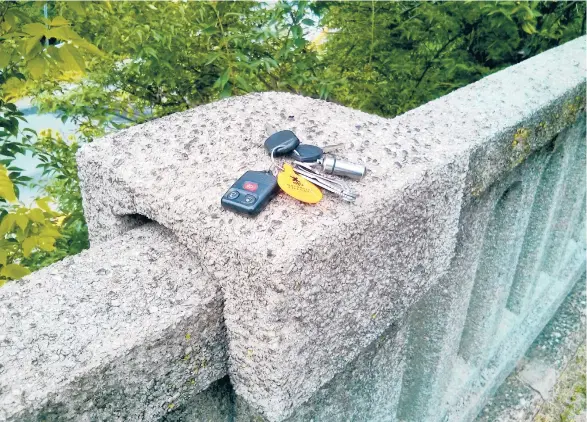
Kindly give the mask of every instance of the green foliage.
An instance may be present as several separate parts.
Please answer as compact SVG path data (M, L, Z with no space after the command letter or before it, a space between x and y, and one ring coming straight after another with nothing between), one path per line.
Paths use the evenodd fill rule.
M59 15L47 20L40 13L44 3L26 2L5 2L0 4L0 93L3 97L0 101L0 286L7 280L20 278L34 270L87 247L87 232L81 211L81 202L75 169L74 153L77 146L58 142L54 145L46 139L35 140L36 133L29 129L20 130L20 122L27 122L14 104L6 101L20 82L42 85L69 72L81 73L87 68L83 54L103 55L97 48L77 34L70 26L68 21ZM21 174L23 170L13 165L16 155L31 151L44 161L44 172L57 177L44 188L61 202L54 208L67 210L66 216L50 207L51 197L36 199L36 207L28 207L18 202L19 188L31 182L31 178ZM59 49L55 44L59 40Z
M43 175L49 179L41 181L41 186L48 196L55 202L60 213L59 225L61 236L57 239L55 252L45 257L38 265L43 266L61 259L66 256L78 253L89 246L87 228L83 212L81 194L77 170L76 155L79 146L73 137L67 142L63 140L59 132L47 130L40 132L37 140L30 145L33 153L41 162L38 167L43 170Z
M30 208L19 205L5 205L0 212L0 286L7 280L19 278L42 266L42 260L49 253L55 251L55 241L62 236L59 231L60 213L51 210L48 204L48 197L36 200L38 207ZM4 166L0 164L0 198L7 202L13 203L17 201L12 182L8 176L8 172Z
M86 62L83 56L89 53L93 55L102 55L101 51L92 44L81 37L72 29L69 21L62 16L55 16L51 18L45 18L41 12L46 2L19 2L8 1L0 3L0 69L2 69L4 95L19 85L19 81L32 80L42 84L43 80L53 80L69 73L83 73L86 68Z
M338 3L320 3L324 16L321 23L331 29L324 47L324 63L327 77L340 80L331 94L337 101L363 110L387 116L394 116L477 80L486 75L516 63L540 52L585 33L585 4L581 2L388 2L342 2Z
M19 192L19 187L30 181L30 178L21 174L22 170L12 164L17 154L22 154L25 150L23 142L17 139L20 121L25 121L22 113L18 111L15 105L4 101L0 99L0 163L7 172L15 191L17 197ZM27 130L20 134L24 140L28 140L34 135L34 131ZM4 194L9 196L8 191L13 189L5 186ZM0 207L4 201L0 197ZM11 194L9 202L13 201ZM2 195L3 199L8 197ZM0 82L3 76L0 75Z
M77 31L108 54L93 59L87 79L74 89L65 90L57 83L51 91L45 88L39 97L45 109L58 111L82 124L82 133L88 138L123 124L132 124L229 96L264 90L281 90L317 95L322 87L319 74L320 68L317 52L309 48L309 43L304 37L304 29L315 24L307 16L310 12L308 2L280 2L271 7L252 2L117 2L113 3L80 3L81 10L73 10L60 3L56 5L74 25ZM120 124L112 123L115 115Z
M55 211L49 206L50 198L40 198L36 200L37 207L28 207L18 202L19 191L18 186L23 186L29 182L31 178L21 175L22 170L12 164L16 155L25 151L33 136L29 134L19 140L15 137L19 134L19 120L23 120L22 115L13 105L2 102L0 106L0 123L4 122L3 130L0 134L0 153L2 157L0 168L0 286L7 280L20 278L30 272L67 255L68 249L62 246L70 236L64 237L61 230L65 216L61 212ZM83 235L84 231L78 227L76 235Z

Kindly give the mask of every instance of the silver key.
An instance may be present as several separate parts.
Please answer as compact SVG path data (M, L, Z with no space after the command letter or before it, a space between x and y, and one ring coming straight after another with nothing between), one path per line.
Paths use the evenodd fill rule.
M313 183L339 196L344 200L350 202L354 202L356 199L356 194L350 189L346 183L323 175L317 172L313 169L312 164L294 161L293 166L296 172Z
M344 144L342 143L337 143L339 144L334 144L321 147L323 154L329 153L330 152L335 151L339 149L344 148Z

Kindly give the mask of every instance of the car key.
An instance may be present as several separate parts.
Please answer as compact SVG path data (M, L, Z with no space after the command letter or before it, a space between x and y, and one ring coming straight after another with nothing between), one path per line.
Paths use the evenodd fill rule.
M323 157L324 154L337 149L341 148L344 144L336 144L322 147L322 148L314 145L306 144L299 144L291 153L292 157L297 161L302 162L316 162Z
M240 213L255 215L261 212L272 198L276 195L279 190L276 177L269 171L247 171L231 186L221 199L221 205L225 208Z
M341 180L336 180L333 178L317 173L315 169L309 164L300 162L294 161L294 168L297 173L316 185L321 187L326 190L339 196L346 201L353 202L356 200L356 195L348 186L348 185Z
M281 156L286 155L292 152L300 143L299 139L297 137L292 131L288 130L282 130L271 135L265 140L264 145L269 154L273 157Z

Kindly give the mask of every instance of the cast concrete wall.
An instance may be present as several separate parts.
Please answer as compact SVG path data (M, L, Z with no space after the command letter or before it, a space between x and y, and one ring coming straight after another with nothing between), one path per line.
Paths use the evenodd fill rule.
M91 249L1 289L0 352L0 419L31 420L48 416L57 420L264 420L470 421L514 366L585 270L585 37L500 72L396 118L386 119L318 100L281 93L253 94L220 101L124 130L85 146L78 157L86 215L92 239ZM220 209L219 198L245 169L268 169L271 161L262 148L266 124L293 131L305 142L317 144L344 143L340 156L368 165L369 175L352 185L361 197L352 205L327 194L321 203L309 207L279 195L257 218L245 218Z

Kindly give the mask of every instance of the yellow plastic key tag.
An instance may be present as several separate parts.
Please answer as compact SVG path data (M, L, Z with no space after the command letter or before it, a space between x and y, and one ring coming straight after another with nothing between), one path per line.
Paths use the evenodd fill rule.
M288 164L283 164L283 170L277 175L277 181L279 186L285 193L302 202L313 204L319 202L322 198L322 193L320 189L309 181L303 177L294 172L292 166Z

